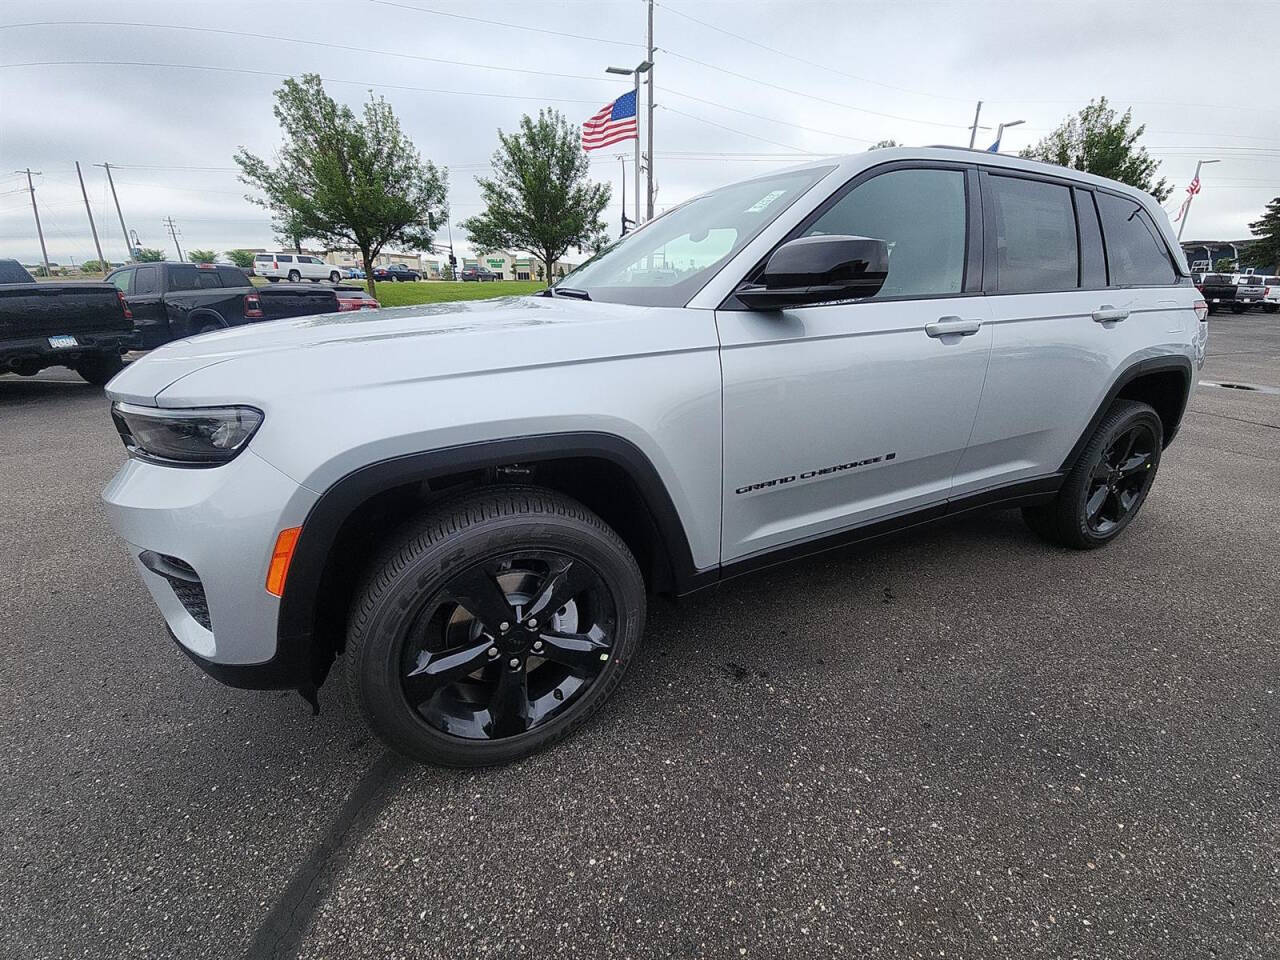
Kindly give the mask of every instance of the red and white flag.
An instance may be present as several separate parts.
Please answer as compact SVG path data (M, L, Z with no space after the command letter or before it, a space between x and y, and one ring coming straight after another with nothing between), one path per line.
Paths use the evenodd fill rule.
M1196 175L1186 189L1187 196L1173 222L1179 222L1185 214L1193 197L1199 193L1201 189L1201 184L1198 175Z
M605 147L624 140L638 138L636 94L634 90L617 98L584 123L582 130L582 145L584 150L591 150Z

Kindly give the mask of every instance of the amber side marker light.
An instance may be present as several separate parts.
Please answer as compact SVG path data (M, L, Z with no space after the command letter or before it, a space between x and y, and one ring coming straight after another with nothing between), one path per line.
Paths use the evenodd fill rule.
M268 592L278 597L282 596L292 556L302 527L292 527L280 530L272 554L266 579L265 587Z

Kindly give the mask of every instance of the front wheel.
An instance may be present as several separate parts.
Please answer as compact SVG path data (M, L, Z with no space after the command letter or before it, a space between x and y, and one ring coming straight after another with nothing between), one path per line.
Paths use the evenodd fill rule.
M124 368L123 358L117 353L99 355L80 360L74 367L75 372L91 385L100 387L104 386L117 374Z
M300 272L296 270L290 270L287 275L287 279L291 282L299 282L301 278Z
M331 271L329 275L329 281L334 284L338 284L342 280L341 274L337 271Z
M1244 314L1247 308L1242 305L1233 305L1230 309L1233 314L1239 315Z
M510 762L556 742L582 724L617 687L637 647L646 617L644 583L634 557L618 535L586 507L556 492L512 486L467 495L419 518L389 544L372 566L353 607L347 642L347 679L353 699L372 730L386 745L420 761L464 768Z
M1064 482L1055 499L1047 504L1023 508L1023 516L1029 527L1045 540L1078 549L1092 549L1105 545L1118 536L1133 519L1144 502L1154 480L1160 460L1163 442L1162 421L1151 406L1137 401L1117 400L1107 412Z

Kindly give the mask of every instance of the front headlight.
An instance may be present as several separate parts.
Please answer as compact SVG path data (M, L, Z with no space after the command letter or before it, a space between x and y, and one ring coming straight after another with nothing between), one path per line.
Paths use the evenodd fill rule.
M112 406L113 419L130 456L167 465L205 467L216 466L230 461L244 448L263 420L262 411L246 406L165 409L115 402Z

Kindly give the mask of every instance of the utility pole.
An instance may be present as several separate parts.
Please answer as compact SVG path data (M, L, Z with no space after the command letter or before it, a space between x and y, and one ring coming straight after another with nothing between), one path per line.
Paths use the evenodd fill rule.
M165 218L162 222L169 230L176 249L179 263L185 260L178 240L178 230L171 216Z
M105 278L109 270L109 265L103 256L101 247L83 179L79 161L75 161L75 165L85 204L91 231L97 252L99 265Z
M52 276L51 270L35 197L34 188L32 181L33 174L40 175L39 171L31 171L29 167L24 170L14 171L18 173L25 173L28 181L28 186L38 235L42 251L42 256L46 277Z
M654 51L653 32L654 0L648 0L647 8L647 53L646 58L650 65L647 74L646 82L647 90L647 184L646 221L654 218L654 181L653 177L654 155L654 141L653 137L654 121L654 80L653 73ZM639 199L637 195L636 207L639 211Z
M974 149L980 114L983 102L979 100L976 107L969 143L969 148Z
M125 224L111 174L111 165L107 162L95 165L105 169L112 196L117 212L120 225L126 244L126 262L132 262L134 258L133 246L130 242L129 233Z

